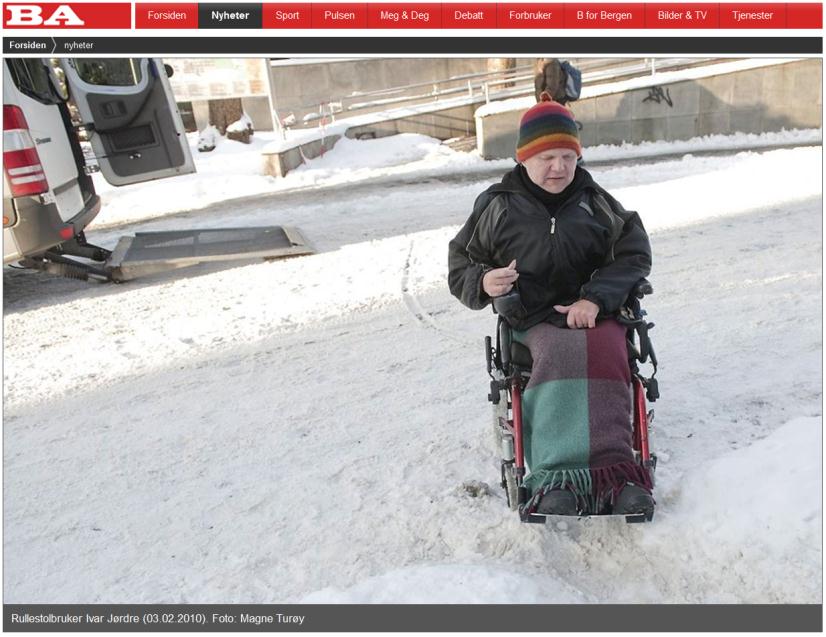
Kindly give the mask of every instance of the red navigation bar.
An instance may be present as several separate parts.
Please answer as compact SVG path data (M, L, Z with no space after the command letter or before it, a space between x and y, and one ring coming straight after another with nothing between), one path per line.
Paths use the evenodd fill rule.
M823 29L823 3L781 3L763 2L743 3L673 2L659 3L587 2L407 3L302 3L282 2L243 6L260 8L260 26L266 29ZM132 27L131 2L70 2L66 3L4 2L3 7L3 28L16 29L128 29ZM232 2L192 3L136 2L134 26L138 29L199 29L199 8L232 8ZM204 29L215 25L204 24Z

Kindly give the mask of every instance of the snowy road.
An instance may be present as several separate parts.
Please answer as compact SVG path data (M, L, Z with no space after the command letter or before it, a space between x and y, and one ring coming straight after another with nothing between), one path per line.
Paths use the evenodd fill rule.
M445 290L446 245L481 188L479 182L384 185L273 200L267 207L252 201L229 222L298 224L323 252L315 256L151 279L121 286L92 286L15 271L5 273L4 572L6 603L41 602L821 602L822 196L810 177L821 173L820 148L663 162L652 167L594 170L597 179L639 209L653 236L655 294L647 303L662 369L652 444L659 456L656 522L629 527L619 520L570 521L545 527L518 524L498 488L498 466L488 447L489 413L481 337L493 328L493 315L464 309ZM739 174L752 181L728 197L722 188ZM218 214L207 213L196 222L214 226Z

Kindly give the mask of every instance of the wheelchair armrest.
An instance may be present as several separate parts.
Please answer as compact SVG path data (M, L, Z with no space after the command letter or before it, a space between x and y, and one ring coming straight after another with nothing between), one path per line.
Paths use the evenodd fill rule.
M647 295L653 294L653 287L649 281L645 278L642 278L635 284L631 291L630 296L634 298L641 299Z
M641 299L647 295L653 294L653 287L649 281L645 278L642 278L634 285L631 292L631 296L635 298Z
M492 303L494 312L498 314L506 319L517 320L523 319L526 313L521 301L521 296L517 290L513 289L505 295L494 297Z

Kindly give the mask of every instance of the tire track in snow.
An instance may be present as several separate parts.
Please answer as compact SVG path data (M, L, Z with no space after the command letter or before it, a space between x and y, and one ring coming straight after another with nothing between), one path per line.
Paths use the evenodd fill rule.
M412 315L423 327L435 330L450 339L465 344L471 343L471 335L465 332L445 327L439 324L431 313L426 310L421 304L418 299L410 290L412 256L415 248L415 241L411 241L403 269L401 281L401 291L405 304Z

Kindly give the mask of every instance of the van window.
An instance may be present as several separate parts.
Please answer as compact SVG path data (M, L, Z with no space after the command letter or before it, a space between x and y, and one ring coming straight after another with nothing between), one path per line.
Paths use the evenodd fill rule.
M79 58L74 61L78 74L83 81L89 84L101 86L133 86L140 83L142 76L138 60L130 59L90 58Z
M53 104L60 101L51 89L49 72L45 65L44 60L34 59L8 58L6 62L14 85L24 94L42 103Z

